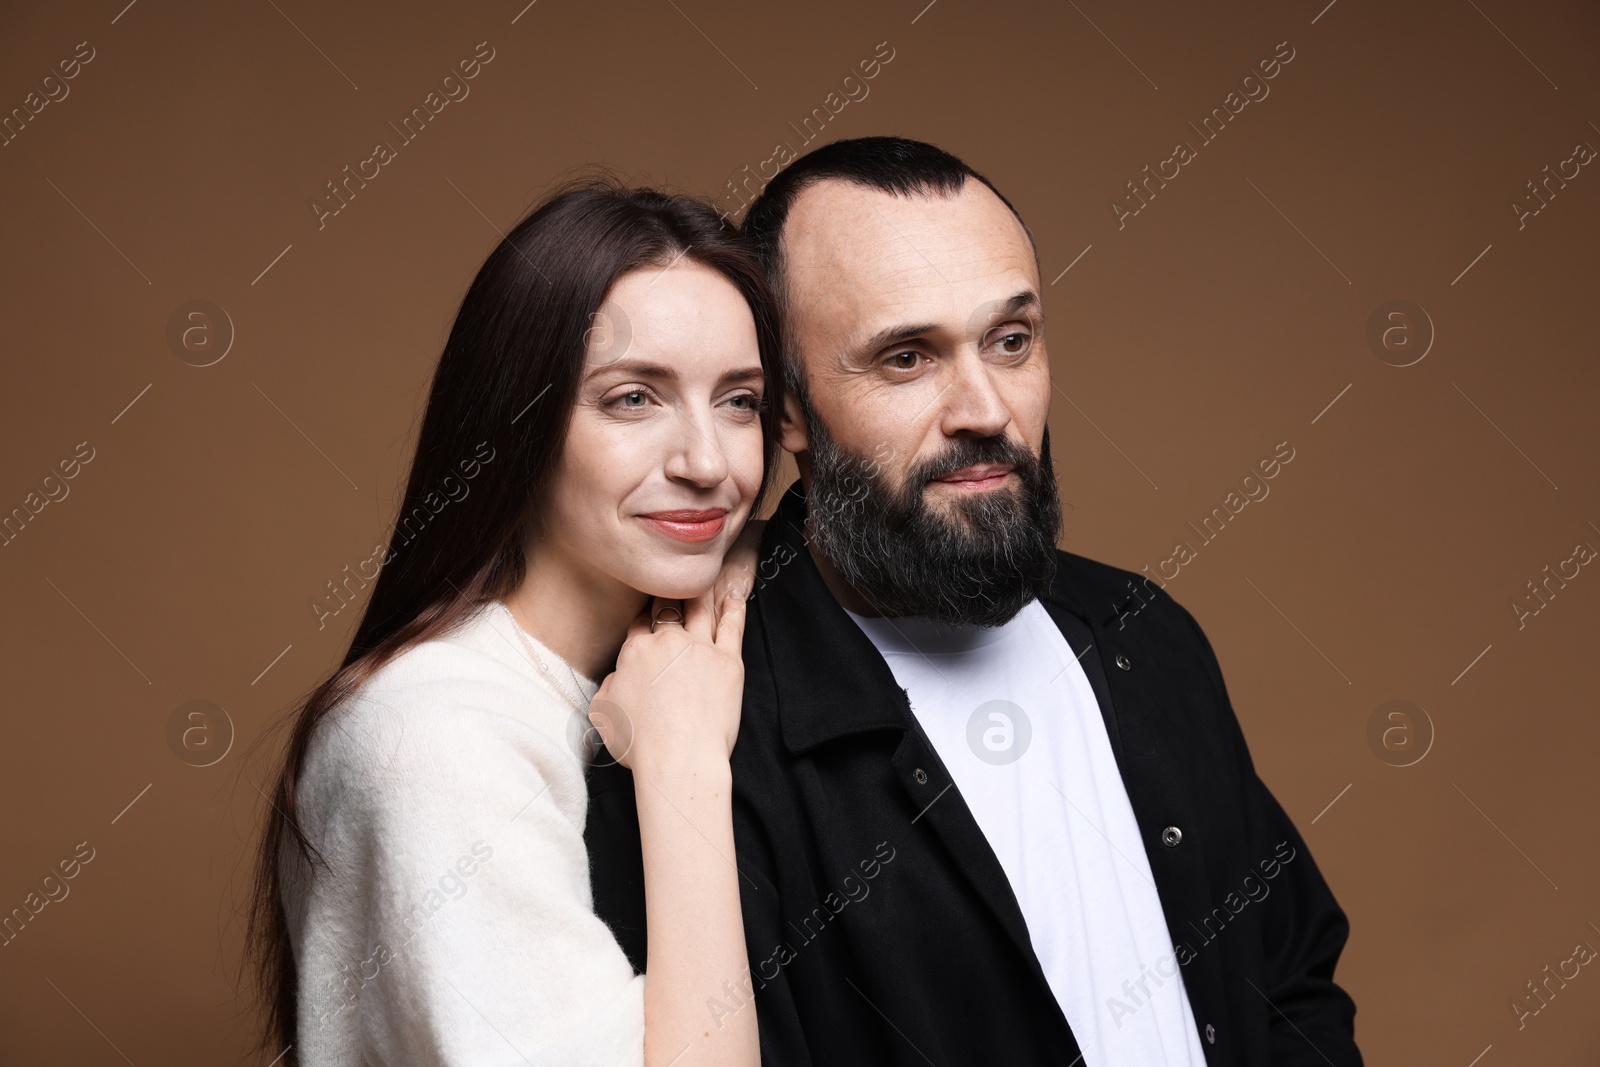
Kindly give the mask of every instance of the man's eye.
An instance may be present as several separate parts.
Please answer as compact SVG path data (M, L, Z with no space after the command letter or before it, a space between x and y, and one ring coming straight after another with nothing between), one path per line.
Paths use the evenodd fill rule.
M895 369L909 370L916 367L920 359L920 353L914 350L906 350L894 354L887 358L886 363Z
M1025 333L1012 333L999 338L997 344L1002 354L1009 355L1021 355L1028 351L1031 344L1031 336Z

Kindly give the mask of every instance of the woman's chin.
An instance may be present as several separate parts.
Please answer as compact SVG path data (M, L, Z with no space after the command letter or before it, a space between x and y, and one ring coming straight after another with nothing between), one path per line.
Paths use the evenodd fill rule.
M712 582L705 582L692 585L662 585L640 590L648 595L665 600L691 600L704 594L712 588Z
M693 599L711 590L721 569L721 555L711 558L709 566L704 563L686 566L681 558L676 566L666 566L640 576L634 587L645 594L665 599Z

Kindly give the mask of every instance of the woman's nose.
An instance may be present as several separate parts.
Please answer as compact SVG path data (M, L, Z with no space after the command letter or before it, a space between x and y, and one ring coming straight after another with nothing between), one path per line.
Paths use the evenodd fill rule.
M666 473L670 477L709 487L719 484L727 478L729 469L726 454L717 436L709 412L701 413L686 413L680 421L678 436L666 466Z

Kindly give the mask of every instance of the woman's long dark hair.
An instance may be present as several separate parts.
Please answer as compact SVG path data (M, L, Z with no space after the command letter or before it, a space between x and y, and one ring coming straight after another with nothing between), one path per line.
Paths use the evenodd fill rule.
M280 855L292 847L318 867L327 864L298 828L296 786L313 731L326 714L401 651L443 633L478 605L514 591L525 575L524 541L561 454L579 385L590 329L608 327L595 316L613 285L628 271L685 258L717 271L740 291L752 311L766 380L761 418L765 439L762 498L770 487L776 465L783 382L774 302L759 263L738 234L707 201L590 178L567 186L543 201L502 240L487 259L464 296L436 369L402 503L371 598L341 666L309 695L294 718L259 852L247 943L268 1007L265 1043L288 1050L297 1040L297 977L284 905Z

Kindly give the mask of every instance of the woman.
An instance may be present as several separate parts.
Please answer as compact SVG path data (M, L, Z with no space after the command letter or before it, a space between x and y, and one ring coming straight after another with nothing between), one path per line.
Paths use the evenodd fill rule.
M252 932L270 999L272 1037L292 1064L757 1064L755 1013L742 1011L714 1026L705 1003L747 972L733 847L729 764L742 694L743 590L712 592L727 552L768 486L776 455L780 373L773 303L755 259L710 205L686 198L586 181L549 198L497 246L466 293L437 368L399 517L372 597L341 668L311 695L297 718L270 811ZM592 908L584 841L585 761L597 755L590 723L636 778L650 936L647 973L639 977Z

